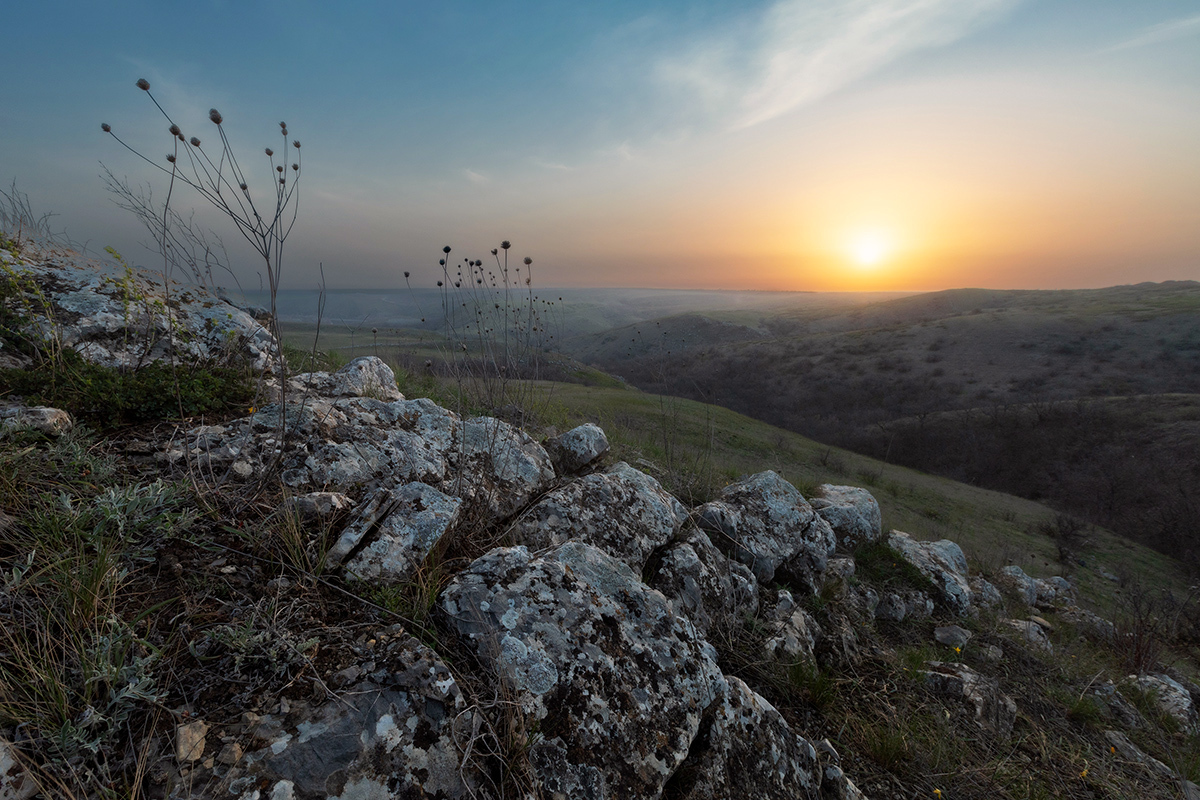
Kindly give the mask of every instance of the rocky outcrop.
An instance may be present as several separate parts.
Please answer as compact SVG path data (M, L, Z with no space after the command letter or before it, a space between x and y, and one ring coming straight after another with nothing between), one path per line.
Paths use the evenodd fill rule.
M810 501L813 508L830 526L836 534L838 548L849 553L860 545L874 543L882 537L881 511L877 501L867 490L858 487L823 484L817 487L816 496Z
M518 714L542 733L528 754L539 785L547 795L576 798L656 797L686 757L704 717L719 701L724 679L710 648L686 619L673 615L663 595L646 587L626 565L588 544L569 543L537 558L524 547L496 549L476 561L454 579L442 596L441 606L457 632L497 680Z
M270 371L275 348L273 335L247 312L198 287L167 282L153 274L107 267L64 252L26 248L20 257L8 259L0 279L12 282L16 291L9 296L14 311L28 316L28 331L33 337L75 350L86 359L110 367L130 368L165 359L214 362L233 357L246 359L256 370Z
M0 406L0 434L24 428L33 430L49 436L56 436L70 430L74 424L70 415L61 409L39 406L30 407L19 405Z
M717 628L739 625L745 618L755 616L759 606L759 589L757 581L748 567L727 557L712 544L708 536L698 529L692 529L684 539L667 547L648 578L648 584L665 595L673 613L689 619L701 635L707 636Z
M554 547L573 540L597 547L640 572L653 551L672 541L687 518L687 510L651 476L620 462L604 472L587 475L547 494L525 511L512 529L515 540L535 550Z
M781 580L807 595L819 591L828 559L833 554L836 543L833 529L812 507L796 488L772 471L766 471L725 487L717 500L697 508L698 522L710 535L715 544L751 569L761 584Z
M1015 702L1009 697L1001 693L995 680L981 675L964 664L934 661L926 663L925 677L927 685L936 693L961 699L971 707L975 723L1001 737L1007 737L1011 732L1016 718L1017 708Z
M553 461L555 469L560 475L568 475L576 473L591 465L609 451L609 443L603 429L592 423L587 423L546 441L545 446Z
M907 534L899 531L892 531L887 540L889 545L932 582L938 600L954 613L965 614L970 610L973 594L969 585L967 560L960 547L954 541L918 542Z

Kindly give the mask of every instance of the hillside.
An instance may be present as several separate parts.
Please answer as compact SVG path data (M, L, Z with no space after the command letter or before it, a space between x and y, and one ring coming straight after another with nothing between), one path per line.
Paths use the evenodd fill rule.
M725 409L622 387L536 382L511 374L495 340L438 367L395 372L383 359L281 349L253 315L206 293L9 240L0 243L3 351L17 364L0 370L0 725L0 796L312 800L505 798L860 800L867 798L1196 797L1200 767L1200 604L1177 562L1101 530L1066 530L1048 508L821 445Z
M567 342L575 353L645 389L707 400L819 439L882 458L1035 499L1180 554L1200 539L1195 524L1197 473L1195 396L1200 390L1200 283L1177 282L1081 291L1012 291L958 290L898 299L849 310L782 314L760 322L765 334L755 337L740 328L728 342L716 322L707 325L671 318ZM1177 488L1156 486L1153 475L1179 476ZM1095 488L1102 483L1118 491L1100 499ZM1135 520L1125 513L1133 501L1142 508Z

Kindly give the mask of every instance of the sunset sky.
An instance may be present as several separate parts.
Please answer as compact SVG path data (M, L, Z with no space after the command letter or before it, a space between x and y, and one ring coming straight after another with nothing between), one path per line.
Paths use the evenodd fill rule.
M459 256L483 256L503 238L534 259L534 277L543 286L631 286L800 290L1094 287L1151 280L1200 279L1200 3L1196 0L781 0L777 2L231 2L44 2L10 3L5 12L6 42L0 53L0 181L12 181L73 237L97 251L110 244L138 263L155 264L134 219L112 205L98 176L102 164L165 195L166 183L99 130L102 121L160 162L172 144L165 123L134 82L142 76L188 135L211 136L208 108L218 107L242 160L267 187L272 179L263 146L277 146L280 119L303 144L300 220L286 247L285 288L311 289L321 262L332 288L402 287L404 269L421 285L432 284L443 244ZM207 214L207 223L229 243L248 288L257 288L256 265L228 221ZM173 196L178 208L202 207L186 190Z

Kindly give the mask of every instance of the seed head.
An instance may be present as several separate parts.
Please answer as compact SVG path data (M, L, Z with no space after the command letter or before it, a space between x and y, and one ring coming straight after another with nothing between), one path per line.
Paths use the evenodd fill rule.
M108 123L102 123L101 126L102 131L107 132L105 133L110 133L112 129Z
M493 256L494 256L498 254L498 249L494 248L490 251Z
M444 266L446 262L445 263L445 259L440 259L438 264Z
M143 78L139 78L136 83L136 86L144 91L149 91L150 85L148 81Z
M180 136L181 132L180 127L176 124L172 124L169 128L170 133L175 136Z
M202 141L197 137L193 136L190 140L190 144L194 147L199 147Z
M282 121L279 124L281 128L282 129L286 129L286 122Z
M281 177L278 182L282 185L284 185L286 181L286 178Z
M293 146L298 150L301 146L299 140L293 140Z
M500 247L505 250L506 250L510 249L511 245L509 241L505 240L501 243Z
M439 288L443 286L443 282L441 281L437 281L437 287L439 287Z
M270 158L274 154L272 149L268 147L269 148L265 148L265 154L269 156Z
M223 117L217 109L211 108L209 113L209 117L212 122L219 125L223 123Z
M523 263L527 266L531 265L533 260L529 257L525 257L523 261Z
M451 248L448 244L447 246L444 246L443 251L444 253L448 254L451 252Z
M404 276L406 279L406 280L410 278L410 272L408 271L404 271Z
M276 167L277 172L282 173L284 168L281 164Z
M293 163L292 166L293 171L298 171L299 167L298 163Z
M168 162L173 163L175 163L176 159L175 155L171 154L167 154L166 158Z
M248 185L244 182L239 184L239 188L244 191L248 191Z

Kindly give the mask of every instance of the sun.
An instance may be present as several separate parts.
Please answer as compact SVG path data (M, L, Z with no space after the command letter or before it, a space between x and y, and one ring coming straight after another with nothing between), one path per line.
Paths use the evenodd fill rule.
M863 231L854 235L850 241L849 246L850 254L856 263L864 267L874 267L884 262L893 250L893 245L889 237L881 231Z

